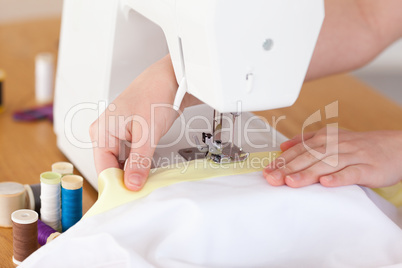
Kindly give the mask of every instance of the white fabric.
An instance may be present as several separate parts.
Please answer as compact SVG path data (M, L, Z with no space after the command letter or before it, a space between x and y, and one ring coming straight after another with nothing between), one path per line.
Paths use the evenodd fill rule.
M402 264L402 230L369 198L364 190L357 186L326 188L318 184L294 190L288 186L272 187L263 179L261 172L223 177L194 182L185 182L158 189L148 196L105 213L83 220L46 246L42 247L27 259L21 267L239 267L377 267ZM396 209L389 204L382 204L388 215L395 215Z

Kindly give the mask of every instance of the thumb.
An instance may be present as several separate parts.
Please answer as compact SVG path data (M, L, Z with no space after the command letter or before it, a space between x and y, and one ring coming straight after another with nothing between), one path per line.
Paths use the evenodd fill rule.
M134 149L132 148L126 163L126 166L124 176L124 183L128 189L134 191L138 191L142 189L145 184L149 174L152 162L152 156L155 149L149 148Z
M148 177L152 163L153 156L155 149L155 145L151 144L150 134L150 130L149 125L147 120L138 120L137 121L135 117L132 122L131 143L130 152L127 159L125 167L124 181L127 188L133 191L138 191L142 189ZM160 136L155 132L155 144L159 143Z

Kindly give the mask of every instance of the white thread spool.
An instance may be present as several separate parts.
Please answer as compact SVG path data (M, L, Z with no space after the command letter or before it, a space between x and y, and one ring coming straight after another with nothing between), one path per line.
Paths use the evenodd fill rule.
M1 182L0 185L0 227L12 227L11 215L14 211L28 208L33 210L35 209L35 205L33 193L29 185L23 185L19 183L13 182Z
M48 225L57 231L61 231L61 188L60 184L61 178L61 174L54 172L45 172L40 175L41 185L41 220Z
M74 168L72 164L68 162L57 162L52 165L52 172L56 172L61 174L62 176L67 175L72 175L73 173Z
M54 76L54 59L52 53L38 53L35 59L35 93L37 102L42 103L46 103L51 102L53 98Z

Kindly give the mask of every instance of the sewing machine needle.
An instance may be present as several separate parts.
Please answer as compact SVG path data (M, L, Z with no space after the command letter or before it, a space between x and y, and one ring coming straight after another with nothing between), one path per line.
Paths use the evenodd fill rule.
M234 142L235 138L234 140L235 129L236 117L239 115L235 113L232 113L233 122L231 123L233 123L232 128L232 135L230 135L230 150L229 157L233 159L234 161L235 159L234 155L232 158L232 151L234 146Z

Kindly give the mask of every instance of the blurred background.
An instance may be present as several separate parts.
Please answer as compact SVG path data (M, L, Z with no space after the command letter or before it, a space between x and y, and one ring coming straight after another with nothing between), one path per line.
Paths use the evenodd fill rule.
M402 39L400 39L380 55L370 64L356 71L352 72L352 74L382 93L402 106ZM63 0L0 0L0 24L5 24L22 21L28 21L34 19L41 19L55 17L59 17L61 14Z

